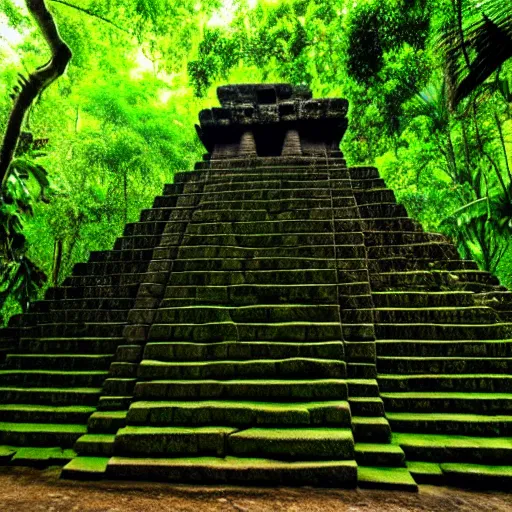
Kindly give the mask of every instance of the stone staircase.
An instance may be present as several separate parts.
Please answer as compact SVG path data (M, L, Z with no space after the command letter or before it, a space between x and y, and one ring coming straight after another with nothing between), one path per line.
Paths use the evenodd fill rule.
M393 434L393 444L402 448L406 455L408 468L418 483L442 483L467 486L502 487L509 484L512 471L510 465L512 422L512 357L512 327L510 323L511 295L492 275L478 270L475 262L460 260L454 248L441 236L422 232L418 224L406 218L400 206L394 204L390 191L379 185L380 192L374 189L369 197L363 192L355 194L361 209L367 207L368 222L364 233L368 254L376 336L378 381ZM392 221L382 222L380 218L384 197L395 211L396 216ZM376 180L377 170L368 168L368 180Z
M73 449L75 442L87 432L87 423L91 414L95 412L112 361L125 347L123 330L128 320L128 314L134 305L142 275L146 273L152 254L152 247L158 244L164 224L172 209L155 207L142 213L141 222L126 226L125 236L117 241L113 251L92 252L88 263L76 264L72 276L66 279L61 287L48 289L44 300L34 303L29 313L11 318L9 329L5 329L5 359L0 371L0 445L0 457L14 464L42 465L66 462L77 456ZM146 238L145 247L134 251L130 245L133 226L142 225L145 218L160 216L163 222L154 225L153 232Z
M373 167L348 168L338 148L346 126L346 103L341 100L312 100L309 91L280 84L269 86L240 85L218 89L222 107L201 112L198 134L209 152L193 171L178 174L136 224L128 224L112 251L92 253L88 263L77 265L62 287L52 290L25 315L14 319L0 338L0 460L14 464L66 463L62 477L151 479L177 482L304 485L417 490L417 483L454 484L504 488L511 483L512 425L511 379L512 303L510 292L470 261L461 260L455 248L443 235L426 233L408 215Z
M77 447L80 456L63 471L68 477L91 473L92 457L103 457L107 476L119 478L163 478L171 480L193 480L223 481L355 486L358 464L384 466L395 471L404 488L416 488L406 469L403 450L390 444L391 434L376 381L374 334L371 319L352 318L357 307L371 301L365 249L351 182L342 158L328 166L320 163L302 168L297 165L260 167L249 171L235 167L188 173L188 182L178 202L196 205L183 232L177 237L175 223L169 221L154 257L170 255L163 248L177 248L172 265L167 266L167 285L159 291L162 300L152 313L140 363L130 363L134 382L129 409L96 412L89 420L89 433L78 440ZM134 322L128 333L141 332L148 310L134 308L129 316Z

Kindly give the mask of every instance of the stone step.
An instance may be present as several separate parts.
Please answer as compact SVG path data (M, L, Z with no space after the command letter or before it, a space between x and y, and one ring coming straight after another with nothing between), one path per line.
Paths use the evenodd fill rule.
M226 188L221 191L205 191L200 194L191 194L194 196L199 196L202 205L209 202L222 203L232 201L279 201L292 199L300 199L311 200L329 198L331 197L331 188L327 186L319 188L313 187L291 188L261 188L261 184L259 188L236 189L232 190ZM349 188L339 190L342 194L352 199L352 190ZM344 186L348 185L345 181ZM185 196L184 193L181 197Z
M81 322L79 323L67 323L41 324L31 329L30 334L36 336L43 338L74 337L88 338L93 337L105 337L109 336L118 337L122 336L123 330L127 322L96 323L92 322Z
M397 445L393 444L363 443L355 443L355 458L358 466L373 466L396 467L405 467L405 454L401 448Z
M147 248L143 249L118 250L120 249L105 251L91 251L89 259L89 263L100 262L142 262L140 261L149 262L152 258L153 252L153 248Z
M377 168L368 166L356 166L347 168L352 180L376 179L380 177L379 173Z
M439 260L448 259L452 260L457 258L458 254L456 249L452 244L446 243L423 243L399 245L372 246L367 249L368 255L368 259L373 260L387 259L393 257L399 257L411 259L426 259ZM400 276L402 273L392 273L392 275ZM387 280L392 282L391 279Z
M368 267L370 272L376 274L390 272L426 271L439 270L451 271L460 270L478 270L477 264L473 261L469 260L449 259L433 261L427 258L416 258L412 260L406 257L400 256L390 256L392 257L382 258L375 260L368 260Z
M175 342L148 342L145 347L144 354L144 359L167 361L197 361L228 360L242 361L252 359L281 359L298 357L305 358L344 360L344 346L342 341L309 343L249 342L228 341L230 342L207 343Z
M385 417L357 416L352 416L352 428L354 433L354 437L357 442L370 443L381 443L388 444L391 439L391 430L389 422Z
M512 414L512 393L489 393L455 392L447 391L439 392L423 392L383 392L381 395L388 412L433 413L431 412L452 413L477 413L492 415L505 415Z
M418 492L418 487L407 468L393 467L372 467L358 466L358 486L362 488L392 490L414 492Z
M110 312L114 310L121 310L125 311L131 309L133 306L134 301L130 298L115 298L111 299L107 298L86 298L82 299L74 299L49 301L47 300L34 302L31 306L31 312L39 312L75 310L98 310Z
M135 298L138 290L139 284L119 286L100 286L78 287L71 287L49 288L45 295L45 300L86 299L114 299Z
M349 394L351 399L355 397L379 397L379 387L375 379L347 379Z
M275 176L266 180L259 179L254 181L233 179L213 183L207 182L204 187L204 193L240 192L247 191L247 192L256 191L260 193L264 191L272 191L276 192L280 190L288 191L289 190L299 190L303 189L312 190L320 190L324 191L333 188L337 190L345 189L351 193L351 181L348 179L343 179L329 180L328 176L325 175L316 179L295 179L277 177Z
M469 307L439 307L431 308L425 307L417 308L413 307L405 308L377 308L373 309L374 318L376 323L402 323L406 324L417 323L463 324L488 324L495 323L498 319L496 313L490 308L479 306L471 306ZM361 309L357 312L365 312L366 310Z
M85 425L68 424L24 423L20 423L0 422L0 443L9 445L20 446L59 446L63 448L67 448L72 447L77 439L86 432L87 428Z
M169 221L154 221L150 222L140 221L142 222L131 223L127 223L124 228L123 233L125 237L142 235L149 236L157 236L161 235L166 227L168 227ZM174 226L176 232L184 231L188 223L183 221L171 221L171 225Z
M227 436L227 452L236 456L260 456L293 460L354 460L354 438L352 432L349 428L318 428L252 428L232 433Z
M133 235L131 236L122 236L117 238L114 247L114 251L125 251L136 250L151 249L159 245L164 241L165 235Z
M400 231L391 231L389 227L388 230L376 231L369 231L364 233L365 244L369 247L377 247L396 246L413 244L432 243L447 243L448 239L442 234L423 232L412 231L410 232L402 230Z
M172 286L216 286L245 285L258 284L262 285L269 284L277 286L283 284L287 285L308 283L309 284L332 284L336 282L336 270L300 270L244 271L246 272L230 271L212 271L206 272L202 271L174 272L172 274L170 282ZM354 275L351 276L352 282L361 282L368 274L364 271L348 271Z
M95 411L95 407L78 405L72 406L61 406L18 404L0 403L0 414L2 421L20 423L43 423L72 424L86 424L89 416Z
M512 466L508 465L498 466L493 466L477 464L470 464L450 463L448 464L441 464L441 468L446 484L450 485L475 489L493 489L507 491L512 483Z
M200 342L237 341L258 341L262 340L275 341L336 341L341 339L341 328L339 322L285 322L268 324L260 323L236 323L230 322L215 322L200 324L152 324L149 331L149 339L153 341L176 341L187 340Z
M364 294L370 291L368 283L351 283L339 287L335 284L307 284L285 285L260 285L254 284L250 285L214 286L167 286L161 308L189 305L227 304L234 306L252 305L256 302L264 304L337 304L339 291L344 295Z
M372 291L372 298L376 308L411 308L415 307L430 308L442 308L455 306L464 307L469 307L474 305L475 294L473 292L461 291L429 291Z
M429 287L433 289L440 286L460 287L467 283L478 283L490 286L498 286L499 282L496 278L487 272L476 270L458 270L450 271L436 270L434 271L425 271L393 272L376 274L372 274L372 284L378 289L407 287L410 286Z
M512 433L512 416L506 415L459 414L451 413L427 413L395 412L387 412L387 417L393 430L397 432L410 432L430 434L447 434L477 436L483 437L504 436L510 436Z
M459 339L455 344L453 341L439 340L378 340L376 343L379 356L420 357L474 357L491 358L512 357L512 339L506 340L469 340Z
M443 473L439 464L430 462L407 461L406 465L413 478L418 484L435 485L444 485L445 481Z
M355 245L363 247L364 241L363 234L355 232L349 233L300 233L287 233L275 234L271 233L253 234L184 234L166 234L162 236L162 245L169 246L201 247L218 246L229 248L276 249L287 247L295 248L299 246L345 246L345 254L351 254L350 248ZM145 236L118 239L123 246L130 246L137 247L141 244L147 244ZM353 253L355 258L360 252L356 249Z
M366 252L364 246L343 246L335 247L332 239L329 245L293 245L281 247L240 247L221 245L180 246L178 253L178 259L184 260L202 258L209 259L237 258L248 259L289 258L303 257L337 259L347 258L352 259L365 257Z
M512 392L512 376L500 374L441 374L431 375L427 374L419 375L399 375L381 374L378 378L379 386L383 392L432 391L451 391L456 392L460 391L490 393L507 393Z
M224 322L228 321L237 322L257 323L262 322L268 323L288 321L305 321L309 322L320 321L339 321L339 308L335 305L325 304L303 305L269 305L259 304L259 305L235 307L225 306L190 306L170 308L161 308L155 313L154 321L160 323L184 323L188 322L200 324L210 322ZM132 320L136 318L138 310L132 310L130 316Z
M442 357L413 357L379 356L377 359L377 366L379 373L384 374L480 374L488 373L495 374L508 374L512 373L512 358L490 358L474 357L470 358Z
M109 261L98 261L99 262L76 263L73 268L73 275L76 276L104 275L117 274L140 274L146 272L148 265L148 261L115 262Z
M88 431L91 433L115 434L119 428L125 427L126 422L127 410L123 410L121 411L96 411L91 414L88 421Z
M23 318L25 325L65 323L78 323L83 322L92 323L117 323L126 322L129 310L119 310L69 309L67 310L62 309L43 312L25 314Z
M273 257L269 258L261 258L248 260L241 258L212 258L178 259L173 262L173 271L180 272L200 271L204 272L217 271L253 271L276 270L310 270L314 269L323 270L331 269L356 270L362 269L364 263L360 258L348 259L339 262L333 258L284 258Z
M512 437L486 437L414 433L393 433L393 443L399 445L404 451L408 461L419 461L439 463L448 462L495 464L508 464L512 456Z
M114 354L27 354L11 354L6 357L7 364L7 368L12 368L28 370L40 369L53 370L57 370L101 371L109 368L110 364L114 357Z
M378 339L408 339L412 338L436 340L465 340L472 339L476 340L487 339L501 340L502 339L512 338L512 324L508 323L485 324L481 325L473 324L443 324L421 323L398 324L394 323L381 324L375 323L375 334Z
M137 400L188 399L233 399L254 400L283 401L345 400L348 396L348 388L346 380L336 379L296 380L268 380L239 380L221 381L211 380L189 381L164 381L138 382L135 386L135 396Z
M147 273L137 274L119 274L115 273L110 275L102 275L72 276L67 278L62 284L63 287L84 287L107 286L114 286L118 287L127 286L138 284L145 279Z
M52 405L58 406L63 405L72 405L95 406L101 393L101 388L93 388L89 387L85 388L39 388L33 387L27 388L10 386L12 387L0 387L0 402L7 404L29 404Z
M152 402L144 401L132 403L128 412L126 420L129 425L190 425L194 426L203 425L221 425L241 427L258 426L292 427L299 426L327 426L350 427L350 409L347 401L334 401L287 403L233 401L225 400L213 401L158 401Z
M32 388L49 387L100 387L108 374L108 371L59 371L53 370L49 371L45 370L22 370L10 369L8 370L0 370L0 386L9 387L23 386Z
M46 468L50 466L61 466L70 462L77 455L74 449L57 447L35 447L31 447L17 448L15 453L9 461L9 465L14 466L23 466L37 468Z
M19 352L30 354L64 354L75 353L84 355L87 354L110 354L115 353L117 346L122 345L126 341L121 337L90 337L88 338L22 338L20 341Z
M119 478L133 480L146 479L175 482L266 485L274 486L279 485L297 486L310 485L325 487L355 487L357 482L357 466L355 461L282 461L257 458L214 457L160 458L136 458L114 457L109 460L106 472L107 478Z
M140 364L138 370L138 378L145 380L174 380L229 379L244 379L263 378L278 379L282 378L287 379L299 378L306 375L310 378L334 379L347 377L346 362L331 360L319 360L304 358L292 358L294 359L231 361L180 362L166 362L144 359Z
M394 202L380 202L362 205L358 205L358 210L362 219L403 217L407 217L407 213L405 207L402 205L397 204Z
M213 222L193 223L189 224L186 235L226 235L233 234L237 235L284 234L289 233L293 234L302 233L308 233L313 234L328 233L332 235L334 229L333 220L300 220L253 221L243 222ZM352 227L360 231L360 227L356 221L351 221Z
M115 435L111 434L86 434L78 438L74 446L75 451L81 456L96 457L111 457L114 452L114 445Z
M385 188L379 188L381 189L354 190L354 195L359 206L362 206L377 203L391 203L395 202L395 196L392 190Z
M385 415L384 406L383 400L379 397L370 396L372 397L349 397L349 403L351 412L353 416L370 416L379 417Z

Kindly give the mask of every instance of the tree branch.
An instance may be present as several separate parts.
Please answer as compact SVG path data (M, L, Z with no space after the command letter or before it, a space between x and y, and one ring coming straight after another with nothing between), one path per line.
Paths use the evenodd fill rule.
M50 0L51 2L63 5L79 11L92 17L94 17L102 21L111 25L117 29L126 33L131 34L130 31L120 26L108 19L88 9L80 7L62 0Z
M0 181L3 190L8 176L8 170L14 156L25 115L36 98L41 93L64 73L72 56L71 50L61 38L52 15L48 10L44 0L26 0L27 8L35 20L52 53L50 61L43 66L38 68L26 78L19 73L18 85L15 87L13 96L14 105L8 120L7 127L0 151Z

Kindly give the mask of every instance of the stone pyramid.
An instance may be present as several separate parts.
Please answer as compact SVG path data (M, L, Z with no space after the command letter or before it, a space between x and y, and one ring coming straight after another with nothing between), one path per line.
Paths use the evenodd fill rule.
M61 475L71 478L118 478L194 482L378 487L414 490L423 482L506 487L512 480L512 304L510 292L472 262L460 259L454 246L442 235L426 233L408 215L373 167L348 168L338 147L347 127L347 101L339 99L313 99L308 88L277 84L224 86L217 91L221 107L202 111L197 131L208 152L194 171L179 173L137 223L129 224L111 251L93 252L88 263L77 264L72 276L4 330L0 382L0 460L10 464L66 464Z

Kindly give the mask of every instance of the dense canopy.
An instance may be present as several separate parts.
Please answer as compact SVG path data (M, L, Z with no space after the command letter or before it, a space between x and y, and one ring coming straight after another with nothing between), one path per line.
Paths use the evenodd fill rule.
M4 302L0 320L5 321L51 285L62 282L77 261L85 261L89 251L110 248L126 222L134 220L179 170L191 169L204 151L193 129L200 109L216 104L215 87L224 83L279 81L310 85L316 97L335 96L350 100L350 127L341 147L350 165L375 164L411 216L421 221L425 229L444 232L454 239L463 257L475 259L481 268L495 273L505 285L512 285L512 174L511 167L512 141L512 7L501 0L196 0L46 0L61 35L73 54L66 73L37 97L26 117L21 139L0 202L0 302ZM44 64L50 55L48 45L22 0L0 0L0 134L4 134L17 92L18 72L26 75Z

